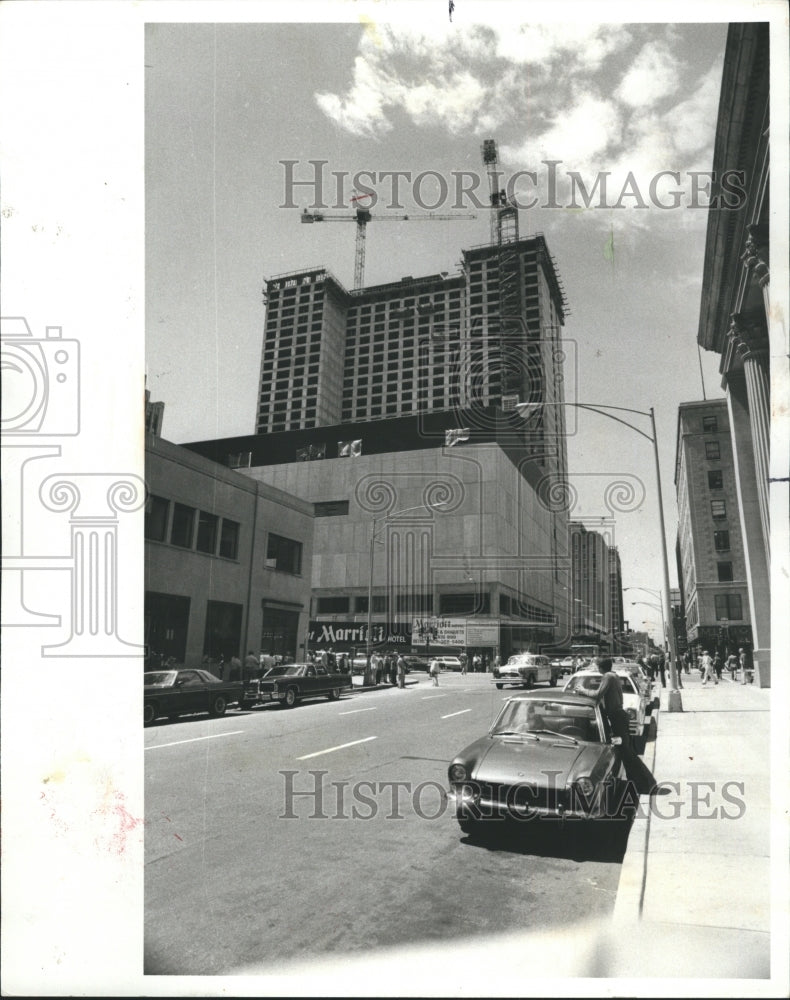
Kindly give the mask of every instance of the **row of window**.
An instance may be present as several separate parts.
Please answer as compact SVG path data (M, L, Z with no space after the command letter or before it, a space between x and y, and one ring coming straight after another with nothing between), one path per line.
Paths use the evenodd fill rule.
M145 538L150 541L167 542L178 547L233 560L238 559L240 528L239 522L155 495L150 495L147 502L145 517ZM302 543L273 533L268 533L265 567L297 575L301 573L302 559Z
M218 516L156 495L150 495L146 505L144 534L146 539L159 542L168 542L176 546L235 560L238 556L238 546L240 525L236 521Z
M373 613L386 613L391 609L399 613L432 614L433 603L431 594L396 594L393 608L387 595L373 595ZM439 594L440 614L490 614L490 594L486 593ZM368 613L368 596L319 596L316 600L316 614L327 614ZM500 613L550 623L554 616L543 608L500 594Z

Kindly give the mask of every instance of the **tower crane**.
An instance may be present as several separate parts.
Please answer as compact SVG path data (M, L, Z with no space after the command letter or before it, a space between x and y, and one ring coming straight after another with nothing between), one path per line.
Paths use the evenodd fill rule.
M424 221L443 221L472 219L476 218L476 214L442 214L431 212L413 215L373 215L369 209L357 206L353 214L339 213L309 212L305 208L301 215L301 222L310 224L319 222L330 221L355 222L357 227L356 234L354 289L361 289L364 284L366 233L367 224L372 221L381 222Z

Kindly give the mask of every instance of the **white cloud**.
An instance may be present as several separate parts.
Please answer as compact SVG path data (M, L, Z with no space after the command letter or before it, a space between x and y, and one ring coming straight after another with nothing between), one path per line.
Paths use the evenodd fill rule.
M504 158L513 164L533 163L541 159L557 159L565 161L572 170L578 161L586 164L599 157L599 165L603 167L603 155L610 144L615 143L619 144L622 126L621 115L614 102L584 93L570 109L558 111L550 128L528 139L521 148L503 147Z
M615 94L619 100L633 107L641 106L649 107L676 91L680 82L678 61L664 42L649 42L641 50L631 66L624 76Z

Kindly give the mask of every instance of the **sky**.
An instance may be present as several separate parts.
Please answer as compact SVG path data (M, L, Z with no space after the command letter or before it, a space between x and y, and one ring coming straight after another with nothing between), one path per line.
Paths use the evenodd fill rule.
M164 437L179 442L254 433L264 312L261 292L264 276L325 264L349 288L353 286L354 225L300 225L300 209L314 210L319 199L313 186L287 187L287 168L295 181L314 178L311 160L324 161L322 194L330 211L350 212L358 170L374 174L360 180L377 193L374 214L390 212L392 184L381 172L411 171L399 187L401 214L422 212L414 195L440 212L475 213L477 218L368 226L365 284L458 269L462 249L489 241L489 214L453 194L461 170L478 176L483 201L488 188L479 150L484 139L495 138L504 179L526 170L513 187L520 202L520 234L544 233L562 279L570 311L562 334L567 346L566 399L656 411L672 585L676 585L674 470L677 405L704 396L721 397L718 356L698 353L696 339L708 208L704 176L694 192L691 171L710 172L727 24L546 22L522 24L512 3L507 16L469 22L459 3L453 18L359 23L153 24L146 29L146 375L153 399L165 401ZM619 477L634 486L633 510L615 516L625 586L662 586L654 459L649 442L605 418L579 411L569 443L569 477L580 493L573 518L608 517L605 489ZM571 197L571 171L590 192L601 171L606 171L607 197ZM659 630L655 611L626 602L626 619ZM556 162L557 194L549 201L550 161ZM634 415L635 425L649 432L649 419ZM347 172L338 191L332 172Z

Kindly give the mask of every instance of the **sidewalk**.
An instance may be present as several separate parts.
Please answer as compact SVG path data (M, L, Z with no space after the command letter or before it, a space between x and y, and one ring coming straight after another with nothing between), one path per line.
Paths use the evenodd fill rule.
M642 799L642 810L632 826L619 884L613 919L640 930L640 938L659 942L652 971L644 970L644 953L630 975L651 975L659 969L672 976L763 978L770 976L770 699L771 690L723 678L719 684L702 687L698 672L683 675L682 712L667 712L668 689L661 689L661 709L657 714L657 738L648 743L644 758L658 782L668 785L671 793Z

